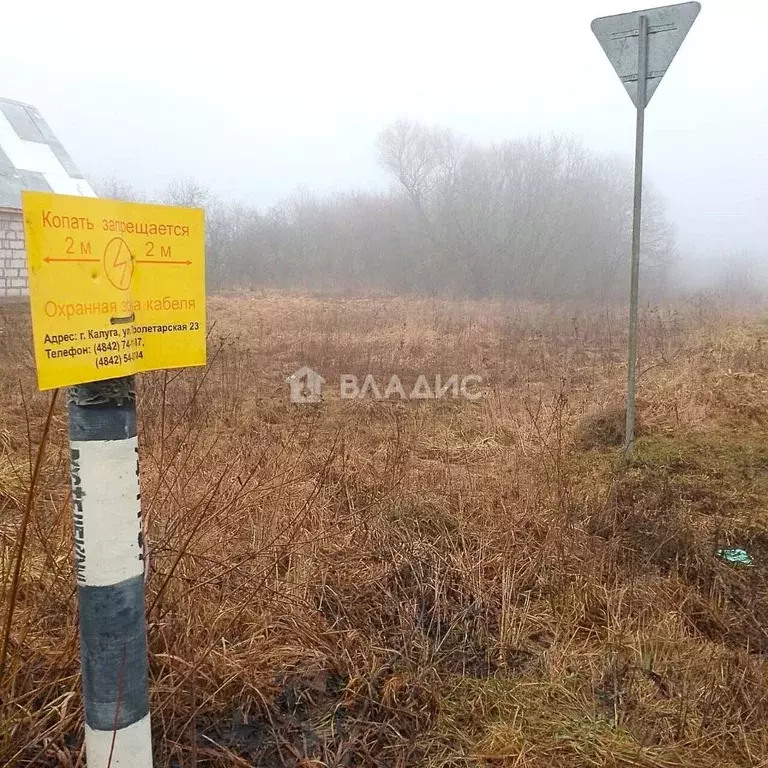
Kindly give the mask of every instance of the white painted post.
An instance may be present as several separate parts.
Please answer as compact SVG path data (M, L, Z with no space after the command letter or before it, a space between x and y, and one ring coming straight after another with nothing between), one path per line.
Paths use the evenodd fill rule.
M88 768L151 768L152 764L144 587L144 548L142 539L135 388L133 376L69 387L68 394L70 460L85 723L86 757Z

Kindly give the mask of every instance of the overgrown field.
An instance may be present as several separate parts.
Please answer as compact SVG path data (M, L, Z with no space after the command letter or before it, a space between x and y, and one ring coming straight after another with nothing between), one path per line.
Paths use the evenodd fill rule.
M768 765L768 315L734 315L706 301L642 313L639 394L640 435L634 460L625 463L620 449L625 368L625 312L405 299L333 300L266 294L211 299L208 368L147 374L140 378L141 481L151 558L147 599L153 712L157 766L501 766L540 767L627 766L691 768ZM5 674L0 684L0 764L11 766L83 766L82 729L64 392L58 394L28 529ZM26 312L0 311L0 580L6 609L29 482L52 395L36 391ZM340 400L339 375L370 373L385 386L392 373L411 386L419 374L483 376L482 398L411 401ZM326 378L326 400L320 405L291 405L285 378L306 363ZM748 550L754 567L729 566L715 552L730 545Z

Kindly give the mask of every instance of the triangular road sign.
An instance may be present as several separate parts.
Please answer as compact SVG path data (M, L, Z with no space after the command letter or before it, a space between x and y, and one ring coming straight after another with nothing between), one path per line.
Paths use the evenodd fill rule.
M699 2L684 3L595 19L590 26L619 76L633 102L640 109L647 105L701 9ZM638 45L640 34L640 16L647 17L648 33L646 96L645 104L638 103Z

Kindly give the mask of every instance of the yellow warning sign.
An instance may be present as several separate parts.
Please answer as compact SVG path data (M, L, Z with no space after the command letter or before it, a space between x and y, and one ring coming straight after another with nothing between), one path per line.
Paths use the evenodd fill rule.
M25 191L22 195L34 343L39 386L41 390L123 376L156 369L204 365L206 360L204 233L204 213L200 210Z

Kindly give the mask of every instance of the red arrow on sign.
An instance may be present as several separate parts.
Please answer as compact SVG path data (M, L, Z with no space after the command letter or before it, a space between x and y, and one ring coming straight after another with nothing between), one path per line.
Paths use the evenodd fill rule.
M69 259L65 258L58 258L46 257L42 260L48 263L54 262L67 263L99 263L99 259L91 259L73 258Z
M158 264L181 265L190 265L193 263L189 260L181 261L182 260L171 261L173 260L136 260L136 264Z

